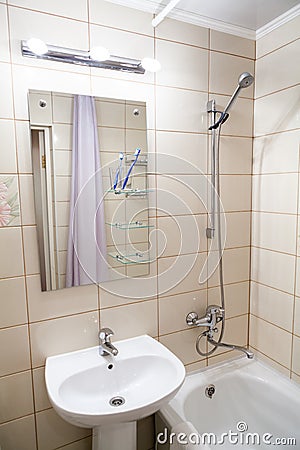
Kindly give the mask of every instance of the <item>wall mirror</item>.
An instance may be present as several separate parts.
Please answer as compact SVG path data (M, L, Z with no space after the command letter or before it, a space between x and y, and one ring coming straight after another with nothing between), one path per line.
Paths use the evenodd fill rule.
M53 290L68 287L109 281L126 277L140 277L149 274L149 218L147 172L148 155L147 148L146 103L142 102L75 95L53 92L29 91L29 103L35 201L42 290Z

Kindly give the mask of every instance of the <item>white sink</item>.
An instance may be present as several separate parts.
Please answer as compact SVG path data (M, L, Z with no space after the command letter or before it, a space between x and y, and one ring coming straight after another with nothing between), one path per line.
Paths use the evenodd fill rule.
M82 427L99 427L127 422L131 422L152 414L173 398L183 383L185 376L185 369L180 360L169 350L151 337L146 335L113 343L119 351L118 356L99 356L99 346L47 358L45 371L47 391L51 402L54 408L61 417L72 424ZM110 402L114 397L117 404L124 399L125 403L114 407Z

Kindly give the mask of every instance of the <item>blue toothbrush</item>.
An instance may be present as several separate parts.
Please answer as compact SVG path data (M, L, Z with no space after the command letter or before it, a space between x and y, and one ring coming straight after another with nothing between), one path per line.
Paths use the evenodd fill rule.
M113 189L116 190L118 183L120 177L120 182L121 180L122 164L123 164L124 154L123 152L120 152L119 157L119 164L116 173L114 182Z
M136 163L138 158L141 151L140 147L135 150L134 157L135 157L132 163L124 180L123 184L122 189L126 189L125 188L127 184L131 173Z

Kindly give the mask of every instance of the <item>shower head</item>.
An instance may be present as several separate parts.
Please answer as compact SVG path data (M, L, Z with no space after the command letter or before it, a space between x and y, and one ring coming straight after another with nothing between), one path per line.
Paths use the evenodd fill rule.
M240 88L245 88L251 86L251 85L254 81L254 77L249 73L247 72L245 72L241 74L238 81L238 84Z
M236 99L241 89L251 86L254 81L254 77L249 73L248 72L244 72L239 76L238 85L224 110L223 114L226 115L234 102Z
M239 77L238 82L238 86L237 86L228 103L224 110L221 114L219 118L214 124L209 127L209 130L216 129L221 125L227 120L229 116L228 112L236 99L241 89L251 86L254 81L254 77L248 72L243 72Z

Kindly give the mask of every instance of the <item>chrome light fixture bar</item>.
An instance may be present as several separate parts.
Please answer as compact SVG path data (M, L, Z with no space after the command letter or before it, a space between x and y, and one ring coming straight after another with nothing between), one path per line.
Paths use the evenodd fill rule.
M91 58L90 53L87 51L76 50L52 45L47 45L48 52L42 54L38 54L32 51L29 47L27 41L23 40L21 43L22 56L31 58L49 60L60 62L98 68L107 69L139 74L144 74L145 70L141 64L141 60L127 58L111 55L107 61L99 61Z

